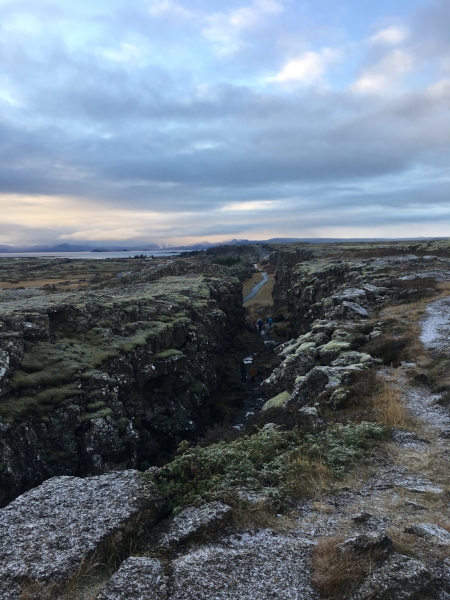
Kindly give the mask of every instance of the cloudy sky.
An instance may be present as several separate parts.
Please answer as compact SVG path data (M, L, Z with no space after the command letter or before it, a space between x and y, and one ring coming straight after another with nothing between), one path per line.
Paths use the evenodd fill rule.
M173 244L241 238L262 239L273 237L402 237L450 236L450 0L77 0L0 0L0 244L55 242L153 242Z

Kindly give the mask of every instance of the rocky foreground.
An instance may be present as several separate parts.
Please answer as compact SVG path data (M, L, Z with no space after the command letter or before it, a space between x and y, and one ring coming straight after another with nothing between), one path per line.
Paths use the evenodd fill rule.
M262 336L274 350L277 366L260 381L259 394L266 397L262 412L235 427L223 427L195 443L193 433L207 417L209 394L219 386L223 370L222 358L244 323L239 280L202 274L139 282L120 290L109 288L55 297L24 293L19 303L3 296L0 319L2 323L1 474L5 503L22 489L48 479L0 509L0 598L137 599L145 598L198 600L351 598L355 599L450 599L450 520L448 516L450 461L449 365L450 279L449 244L444 241L424 244L346 245L331 247L286 246L273 248L270 260L276 269L273 312L281 334L289 318L290 340L274 344L267 326ZM163 466L150 466L161 447L168 450L183 437L176 455Z

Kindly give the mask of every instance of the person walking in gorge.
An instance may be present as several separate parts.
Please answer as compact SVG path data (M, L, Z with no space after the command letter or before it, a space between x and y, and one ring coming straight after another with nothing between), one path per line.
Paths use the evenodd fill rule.
M244 361L243 360L240 364L240 369L241 377L242 381L245 381L247 378L247 367Z

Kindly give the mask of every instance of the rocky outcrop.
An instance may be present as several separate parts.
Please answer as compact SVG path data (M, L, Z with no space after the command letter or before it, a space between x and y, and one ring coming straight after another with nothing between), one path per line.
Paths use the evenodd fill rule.
M318 368L314 368L295 385L293 392L290 397L286 402L286 405L295 405L302 408L304 406L316 398L325 388L329 381L328 375Z
M209 395L220 386L224 354L230 347L233 337L243 325L241 285L238 280L191 275L163 278L156 282L135 282L131 285L72 293L45 294L37 292L18 296L16 292L5 292L0 312L0 504L5 503L26 489L53 475L88 475L129 468L147 468L161 453L173 450L180 439L193 435L210 421Z
M401 302L423 297L423 294L432 294L433 290L423 286L423 281L429 278L438 281L448 272L449 262L447 258L438 258L434 261L430 261L428 255L420 256L404 253L404 249L399 249L403 254L399 256L365 258L357 257L350 260L342 248L318 246L308 250L303 245L279 248L271 254L271 260L275 267L275 284L273 293L275 308L289 313L293 334L297 335L306 331L315 319L352 319L357 321L366 319L373 310L383 305L387 301ZM358 248L364 254L364 249Z
M50 479L42 485L18 498L0 511L0 600L18 600L24 597L37 600L62 594L65 587L75 575L82 576L83 569L96 562L105 561L113 551L118 556L129 551L130 541L134 539L144 525L149 526L158 518L163 500L156 492L153 484L135 471L127 471L122 473L113 473L91 478L59 477Z

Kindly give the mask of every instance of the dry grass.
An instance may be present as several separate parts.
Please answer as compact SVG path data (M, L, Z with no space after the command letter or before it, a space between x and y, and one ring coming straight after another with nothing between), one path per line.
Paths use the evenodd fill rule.
M289 514L285 515L279 515L270 504L268 500L261 499L259 502L241 502L233 507L232 516L232 522L237 528L248 529L269 528L276 531L289 531L296 527L296 522Z
M253 298L246 302L244 306L247 308L251 308L259 306L264 307L273 307L273 302L272 293L275 281L274 276L270 274L267 275L269 279L267 283L261 287L260 291Z
M400 391L392 385L392 382L384 381L380 384L380 389L373 399L373 406L378 422L390 427L408 430L413 430L417 429L417 423L404 404Z
M261 287L260 291L251 299L244 304L247 321L251 322L256 319L260 318L264 318L272 315L273 305L273 299L272 294L275 281L274 275L268 274L269 281Z
M10 282L0 282L0 289L14 289L22 287L43 287L46 285L57 285L64 284L67 280L67 276L66 278L54 279L23 280L14 283ZM86 286L87 282L81 283L71 282L73 283L67 284L67 287L73 287Z
M259 273L254 273L252 277L248 279L244 280L243 285L242 294L243 292L243 297L247 296L251 291L254 286L255 285L259 283L262 279L263 278L261 272L257 272Z
M284 483L289 494L295 497L304 498L311 498L316 496L324 490L329 489L331 484L335 478L326 465L319 461L311 462L311 458L297 455L290 463Z
M312 555L313 584L323 597L335 600L347 598L353 594L366 576L370 573L378 558L370 554L362 555L350 550L343 551L338 547L344 538L338 537L322 538L314 549Z

